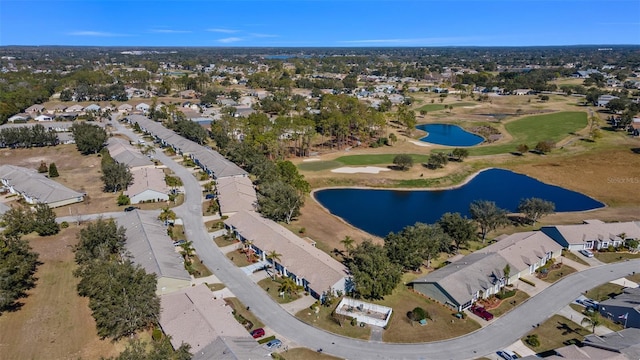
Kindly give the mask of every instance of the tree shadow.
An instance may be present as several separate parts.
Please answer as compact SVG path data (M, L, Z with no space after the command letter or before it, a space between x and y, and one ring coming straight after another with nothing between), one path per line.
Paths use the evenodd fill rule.
M565 336L571 334L579 334L578 331L580 329L575 329L571 328L568 324L562 322L558 322L558 326L556 327L557 329L562 331L562 335Z
M630 149L633 153L638 154L640 155L640 147L638 148L632 148Z

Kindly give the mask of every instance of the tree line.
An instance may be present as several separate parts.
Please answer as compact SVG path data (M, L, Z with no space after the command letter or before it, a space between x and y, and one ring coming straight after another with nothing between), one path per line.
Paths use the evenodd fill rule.
M437 258L442 253L456 253L470 242L480 237L483 244L488 233L511 223L506 210L499 208L493 201L479 200L470 204L469 211L471 219L463 216L459 213L445 213L433 224L418 223L407 226L397 233L390 232L384 239L384 245L378 245L367 239L354 248L354 240L348 237L342 242L347 252L345 262L353 275L356 295L371 299L380 299L392 292L401 280L403 272L417 270L424 264L430 268L432 259ZM537 198L527 198L521 200L517 210L533 225L544 215L553 213L555 206L552 202Z
M46 129L42 124L37 124L32 126L28 126L9 128L0 129L0 147L17 148L28 148L35 147L54 146L59 144L59 140L56 132L52 129Z

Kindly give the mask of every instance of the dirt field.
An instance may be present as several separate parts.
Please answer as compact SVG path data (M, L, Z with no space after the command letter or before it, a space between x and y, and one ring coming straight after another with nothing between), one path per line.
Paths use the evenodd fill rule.
M100 340L96 334L95 322L88 306L88 299L79 297L76 292L77 279L71 274L75 266L73 259L72 246L77 243L78 228L70 227L54 237L46 237L30 236L30 243L34 251L40 254L39 259L41 263L36 274L38 280L35 288L29 291L29 296L22 300L24 306L16 312L3 314L0 318L0 359L96 359L102 356L115 356L125 347L121 344L115 344L107 340Z

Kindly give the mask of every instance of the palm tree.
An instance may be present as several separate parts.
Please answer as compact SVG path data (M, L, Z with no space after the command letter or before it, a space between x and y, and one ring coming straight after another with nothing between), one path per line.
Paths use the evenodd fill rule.
M175 221L176 217L176 216L175 212L168 207L164 207L163 209L162 207L162 211L158 217L158 219L166 223L170 221Z
M507 263L503 269L503 273L505 281L505 286L503 286L502 290L504 293L504 290L509 281L510 271L511 271L509 263L508 265Z
M279 292L284 293L291 294L296 290L297 290L298 286L292 278L288 277L283 277L280 285L278 289Z
M182 249L183 250L179 253L184 257L186 265L191 263L191 257L195 254L195 250L192 245L193 245L192 241L188 241L181 245Z
M275 265L276 262L280 262L282 254L278 253L274 250L272 250L266 255L266 259L270 261L271 262L273 266L273 270L272 279L275 279L276 266Z
M595 311L587 317L586 317L581 321L581 325L586 324L587 324L592 327L592 333L595 333L595 328L600 325L602 324L602 319L599 313L600 312Z
M347 234L344 239L340 241L343 245L347 254L347 258L349 255L351 250L352 251L354 248L354 244L355 240L349 236Z

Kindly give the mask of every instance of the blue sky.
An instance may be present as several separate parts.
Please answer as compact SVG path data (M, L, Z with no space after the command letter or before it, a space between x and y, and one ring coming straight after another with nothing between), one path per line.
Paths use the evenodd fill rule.
M454 0L280 0L188 0L180 1L158 0L0 0L0 45L61 45L150 46L324 47L383 46L511 46L609 44L640 44L640 0L474 0L470 1Z

